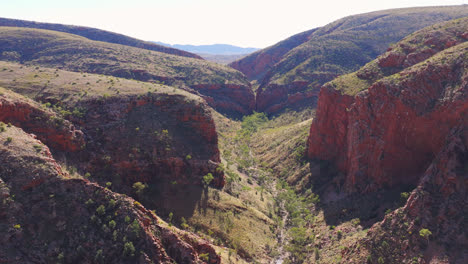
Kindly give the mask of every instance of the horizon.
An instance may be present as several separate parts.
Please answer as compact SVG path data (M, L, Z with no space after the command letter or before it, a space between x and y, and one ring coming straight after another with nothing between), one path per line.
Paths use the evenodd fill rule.
M1 17L39 22L63 24L96 28L121 34L146 41L161 42L173 45L206 45L225 44L245 48L265 48L296 34L325 25L343 17L382 10L399 8L464 5L468 0L420 0L410 1L404 0L382 1L359 0L351 2L336 0L331 0L326 3L316 5L306 0L292 0L286 4L282 1L276 1L258 0L252 3L245 0L229 1L203 0L197 1L189 0L157 1L143 0L134 0L130 6L125 0L107 0L99 1L83 0L78 3L67 3L57 0L36 1L28 0L18 0L3 4L0 14Z

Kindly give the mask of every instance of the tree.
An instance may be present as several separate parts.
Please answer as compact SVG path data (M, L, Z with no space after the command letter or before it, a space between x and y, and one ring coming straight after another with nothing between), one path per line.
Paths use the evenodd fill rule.
M126 242L124 245L123 251L123 255L129 257L133 257L135 254L135 248L132 242Z
M143 191L149 186L146 184L141 183L143 182L135 182L132 187L133 187L133 190L134 188L136 194L139 195L143 193Z
M424 238L429 242L429 236L433 234L432 233L429 229L422 228L424 229L422 229L419 231L419 235Z
M212 174L210 173L206 174L208 175L203 176L203 177L202 181L204 186L206 187L210 185L210 184L214 178Z

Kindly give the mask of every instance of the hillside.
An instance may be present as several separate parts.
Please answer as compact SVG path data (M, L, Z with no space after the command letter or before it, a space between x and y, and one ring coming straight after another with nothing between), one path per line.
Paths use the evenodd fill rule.
M385 198L385 193L391 190L404 191L399 198L406 204L397 210L387 210L384 220L375 224L366 236L347 249L344 257L348 263L362 263L366 259L372 263L407 263L414 261L421 263L462 263L466 262L466 234L463 219L467 209L463 202L466 198L467 160L466 146L468 77L468 18L462 18L428 27L408 36L385 53L356 72L339 78L325 85L320 93L316 117L311 126L308 142L308 157L314 162L322 163L327 162L336 169L334 173L328 173L328 179L322 182L321 188L331 192L337 188L349 198L356 193L365 196L377 194ZM399 203L396 195L394 203Z
M116 263L152 263L156 261L163 263L184 262L203 263L205 258L220 264L220 260L212 246L202 238L187 234L173 228L168 228L156 215L128 196L111 191L112 186L103 187L88 180L89 176L70 169L71 165L61 165L54 157L51 151L43 142L56 146L61 142L63 131L71 129L71 138L83 142L68 121L60 121L60 116L32 101L10 91L0 88L0 117L2 121L10 121L38 134L41 141L34 136L11 124L0 123L0 159L3 164L0 168L0 229L3 235L0 239L0 261L8 262L74 263L78 262L97 263L111 262ZM38 121L34 127L31 122L39 118L44 118L42 128ZM77 150L72 149L67 153L71 155Z
M322 27L298 34L271 47L256 52L238 61L231 63L230 66L241 71L258 85L256 111L271 113L279 113L287 108L296 110L316 106L319 89L325 83L340 75L354 71L373 59L386 50L390 44L395 43L407 35L417 30L432 24L468 15L468 6L453 6L447 7L411 8L387 10L352 16L341 19Z
M0 18L0 26L33 28L50 30L68 33L85 37L91 40L100 41L111 43L118 44L140 48L174 55L201 59L201 57L195 54L158 44L152 42L144 41L133 38L120 34L99 29L80 26L67 25L48 23L42 23L38 22L21 20L4 18Z
M200 53L199 55L206 60L214 62L225 65L227 65L232 62L237 60L248 55L249 54L244 54L226 55L208 54L204 53Z
M71 71L96 73L155 83L162 83L187 90L193 93L202 95L208 103L218 111L236 116L251 113L254 103L254 97L249 84L241 73L229 68L213 63L191 58L177 56L120 45L94 41L75 35L48 30L10 27L0 27L0 60L14 61L29 65L34 65L65 69Z
M153 42L161 45L166 46L186 51L197 54L225 55L235 55L248 54L256 51L260 49L254 48L245 48L227 44L222 44L200 45L191 45L173 44L169 44L161 42Z

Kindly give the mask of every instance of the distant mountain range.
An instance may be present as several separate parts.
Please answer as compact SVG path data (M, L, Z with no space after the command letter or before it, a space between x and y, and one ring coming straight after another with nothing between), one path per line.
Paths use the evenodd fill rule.
M231 55L248 54L260 50L257 48L244 48L232 45L226 44L222 44L200 45L193 45L169 44L161 42L153 42L160 45L174 48L194 53L199 54L225 55Z

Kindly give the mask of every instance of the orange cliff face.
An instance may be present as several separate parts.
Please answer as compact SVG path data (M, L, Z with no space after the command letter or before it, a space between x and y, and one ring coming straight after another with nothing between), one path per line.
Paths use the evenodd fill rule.
M117 174L121 181L130 186L135 182L152 182L162 180L188 185L202 185L202 177L210 172L214 177L212 185L219 188L224 187L224 173L217 169L220 161L216 128L210 112L204 103L187 100L183 95L123 96L106 99L91 99L80 102L79 109L85 109L83 117L69 116L71 122L43 106L17 94L5 90L0 96L0 121L20 127L27 132L33 134L41 141L49 146L53 152L62 152L71 161L76 162L77 168L95 175L102 175L104 180L113 180Z
M0 95L0 121L6 123L10 123L16 126L23 128L26 132L35 134L40 140L53 148L61 151L74 152L81 150L85 145L84 135L81 130L76 129L74 125L34 102L25 98L19 96L12 93L7 92Z
M468 46L465 41L463 25L467 20L465 19L459 29L440 33L423 31L412 40L400 43L398 48L389 51L376 60L377 68L365 67L357 72L357 77L375 82L367 89L354 95L344 90L332 82L321 89L316 117L311 127L308 142L308 158L331 161L345 176L345 188L347 192L357 192L364 193L376 191L380 189L402 185L416 186L422 174L442 148L449 132L455 126L468 126L463 117L468 114L468 78L466 52ZM409 45L417 42L424 43L422 48ZM437 42L433 36L440 36ZM430 44L430 49L425 47Z
M251 85L223 84L199 84L193 86L193 89L197 91L204 100L212 107L221 113L234 117L238 117L251 114L255 108L255 96L250 86Z
M211 172L215 178L212 185L220 188L224 186L224 175L222 171L216 170L220 162L220 158L216 128L210 113L205 104L196 102L186 102L184 96L145 95L141 96L118 97L85 101L80 107L87 109L86 115L78 121L89 138L85 152L90 155L84 155L79 159L87 165L87 170L93 173L105 175L118 174L121 179L130 186L137 181L149 183L161 180L175 182L179 184L202 185L202 176Z

